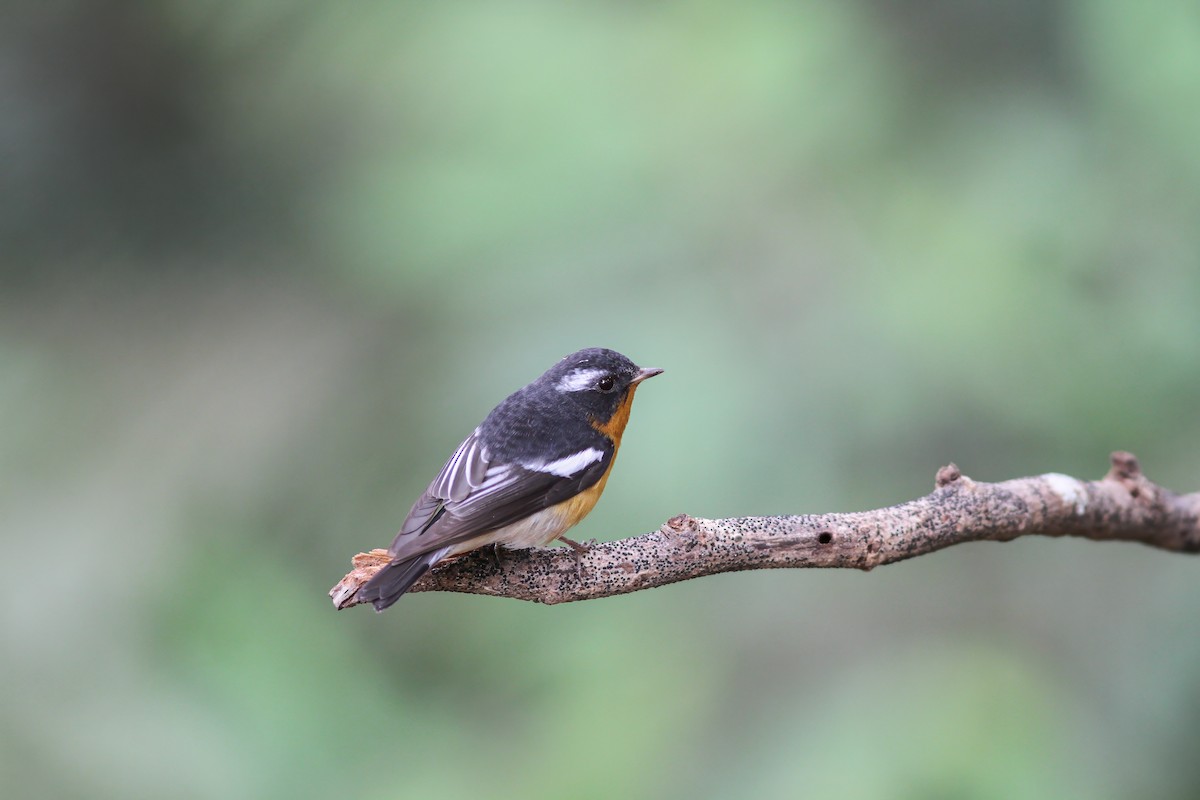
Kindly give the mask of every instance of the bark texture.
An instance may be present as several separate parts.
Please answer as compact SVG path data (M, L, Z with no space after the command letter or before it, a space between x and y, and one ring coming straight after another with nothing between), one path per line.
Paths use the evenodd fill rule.
M703 519L681 514L667 521L656 531L617 541L595 544L582 555L565 548L502 551L498 561L489 548L438 565L409 591L451 591L506 597L551 604L611 596L718 573L753 569L814 567L870 569L970 541L1007 541L1024 535L1073 536L1097 540L1133 541L1170 551L1200 553L1200 492L1178 496L1146 479L1132 454L1119 452L1111 456L1112 467L1102 480L1088 482L1056 473L992 483L974 482L951 464L938 471L935 490L925 497L892 507L862 512L809 515ZM356 605L357 590L389 559L386 550L378 549L353 557L353 569L329 593L338 610Z

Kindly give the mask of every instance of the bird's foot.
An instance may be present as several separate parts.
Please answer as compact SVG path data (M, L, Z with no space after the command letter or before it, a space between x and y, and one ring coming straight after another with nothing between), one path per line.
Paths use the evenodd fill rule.
M576 577L580 578L583 574L582 557L588 553L597 542L594 538L584 543L578 542L560 535L559 540L571 548L575 564L575 569Z

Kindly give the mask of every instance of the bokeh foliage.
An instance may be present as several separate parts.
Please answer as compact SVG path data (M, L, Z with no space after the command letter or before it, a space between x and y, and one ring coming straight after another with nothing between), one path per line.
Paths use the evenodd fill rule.
M668 372L643 390L607 497L578 534L606 538L644 532L681 510L704 516L862 509L924 494L938 466L953 459L978 480L1054 471L1096 477L1111 449L1135 450L1152 478L1181 491L1200 487L1200 6L1186 0L656 3L158 2L8 4L0 14L0 504L4 603L0 762L5 797L754 797L927 798L1196 797L1200 703L1195 561L1134 546L1034 540L964 547L872 573L768 573L725 576L610 600L551 609L483 598L413 595L385 615L332 611L325 594L355 551L387 543L409 504L460 438L500 398L576 347L606 344Z

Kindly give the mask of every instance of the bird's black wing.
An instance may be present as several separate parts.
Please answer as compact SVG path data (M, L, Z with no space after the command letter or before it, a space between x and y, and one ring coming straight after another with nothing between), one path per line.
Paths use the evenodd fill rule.
M427 489L417 500L388 551L396 561L444 549L505 526L570 498L594 485L605 473L613 456L613 448L606 439L598 437L592 446L549 462L498 463L481 443L478 428L459 447Z

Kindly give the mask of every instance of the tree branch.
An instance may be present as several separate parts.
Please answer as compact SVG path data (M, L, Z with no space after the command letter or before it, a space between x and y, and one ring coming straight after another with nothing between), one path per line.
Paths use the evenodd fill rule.
M497 564L489 548L438 565L409 591L450 591L507 597L551 604L611 596L723 572L768 568L831 567L869 569L970 541L1008 541L1024 535L1075 536L1089 539L1134 541L1171 551L1200 553L1200 492L1178 496L1154 484L1141 473L1135 456L1118 451L1111 456L1112 468L1102 480L1089 482L1054 473L991 484L969 480L952 464L938 471L935 490L925 497L896 506L866 512L718 519L676 516L652 533L594 545L582 556L562 547L504 551ZM352 570L329 593L338 609L357 605L356 591L389 560L385 549L355 555Z

